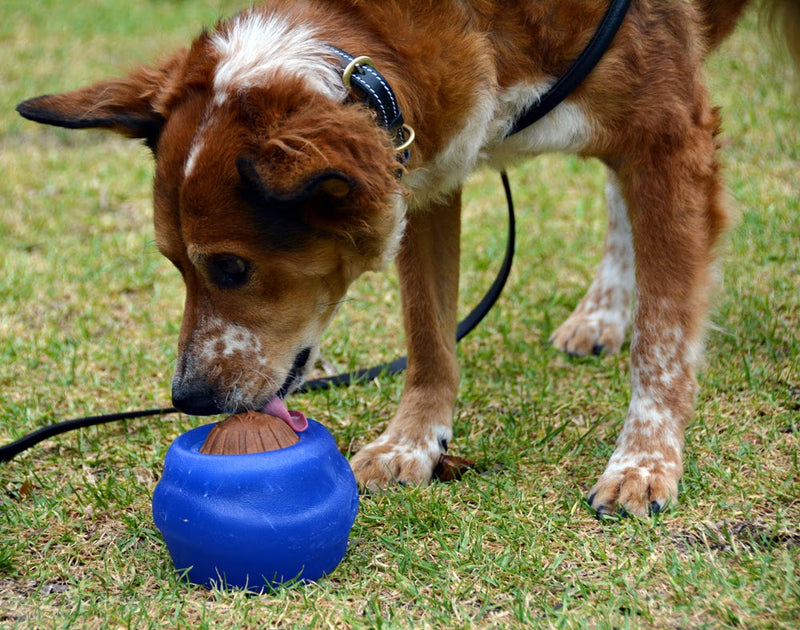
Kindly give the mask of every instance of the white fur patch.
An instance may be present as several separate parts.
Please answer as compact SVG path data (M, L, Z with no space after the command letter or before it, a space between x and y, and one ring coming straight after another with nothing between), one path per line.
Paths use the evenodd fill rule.
M204 146L202 134L198 133L195 137L195 139L190 149L184 168L184 177L188 178L193 171L199 154L203 147Z
M651 438L658 438L672 434L672 425L675 421L674 416L662 403L655 400L646 393L636 393L632 397L628 414L630 418L636 422L635 428L627 431L625 427L620 435L620 444L624 446L629 432L634 431L636 435Z
M606 468L604 474L609 475L613 475L625 472L632 468L638 468L642 477L647 477L650 473L649 469L653 464L657 464L662 468L679 471L680 466L679 462L666 459L664 455L657 451L646 453L628 454L619 452L615 452L610 459Z
M607 236L607 244L606 253L610 255L609 260L602 260L600 271L608 280L607 284L618 284L628 290L632 290L634 282L634 257L632 233L627 210L627 205L621 193L618 179L610 169L605 192L606 194L607 210L609 214L609 230Z
M634 256L632 234L627 212L627 206L621 194L616 178L610 170L606 190L607 210L609 215L608 230L603 257L597 271L596 276L587 294L594 297L590 302L595 306L589 317L612 324L623 331L627 328L630 318L632 294L635 280L634 273Z
M497 114L490 132L486 149L486 159L493 167L502 168L507 164L526 156L554 152L575 153L584 148L592 137L591 125L580 106L568 100L561 103L537 122L513 135L506 137L516 119L532 104L540 100L554 81L547 81L534 84L524 84L515 86L500 94L497 105Z
M379 455L377 459L384 464L388 464L397 459L401 459L407 462L413 462L416 466L426 467L443 453L442 442L449 442L452 438L452 429L444 425L436 425L429 428L425 437L421 439L415 439L404 436L399 437L391 433L384 433L365 448L372 448L379 449L387 446L391 447L388 451Z
M399 190L390 202L394 210L396 219L394 227L392 232L387 240L381 261L381 268L387 267L396 257L400 248L406 225L406 202L404 197Z
M488 84L483 92L479 93L471 107L471 113L458 132L438 155L433 156L422 168L411 171L403 180L413 194L412 206L418 206L448 193L460 185L477 166L484 163L499 169L529 156L550 152L578 152L586 146L592 137L592 128L582 109L576 103L565 101L530 127L509 137L505 137L519 114L545 93L551 82L519 85L499 93L494 85Z
M227 322L219 318L214 317L205 319L202 326L198 331L199 343L196 351L199 359L206 365L214 365L234 355L246 356L253 365L263 367L267 366L267 359L263 352L261 343L258 337L248 329L242 326Z
M420 206L437 199L451 192L464 182L471 172L475 170L481 158L482 150L485 145L488 131L496 114L496 93L488 88L476 96L476 100L470 109L471 113L463 124L461 129L440 152L427 161L423 167L412 170L403 178L403 183L413 194L409 205Z
M184 177L190 176L205 145L204 136L212 118L213 109L225 103L231 93L267 84L278 72L301 77L309 88L337 101L343 101L348 94L341 80L341 70L331 58L331 53L325 43L316 38L316 31L309 26L292 23L287 17L275 15L266 16L253 11L234 17L230 24L211 35L211 45L219 56L213 82L214 96L206 113L205 120L195 134L184 168Z
M255 12L250 12L234 17L231 25L214 34L211 41L220 58L214 77L215 104L223 104L230 92L266 84L272 76L279 72L302 77L311 88L338 101L344 100L346 93L338 67L330 59L330 51L317 37L316 31L309 26L291 23L286 17L275 15L266 16Z

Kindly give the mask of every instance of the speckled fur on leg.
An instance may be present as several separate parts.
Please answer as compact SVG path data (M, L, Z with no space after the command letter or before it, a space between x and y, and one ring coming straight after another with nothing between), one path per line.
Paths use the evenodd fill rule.
M634 258L631 231L625 202L621 194L616 176L609 169L606 196L608 216L608 227L603 256L591 285L586 294L569 318L551 335L550 341L555 347L572 356L582 356L617 353L623 344L630 320L634 278Z
M700 85L693 86L697 101L681 133L666 134L637 159L627 160L617 171L629 208L636 263L637 300L631 351L632 397L625 422L608 465L589 495L590 504L601 514L617 511L643 517L676 501L683 462L684 427L692 415L697 387L695 372L702 354L702 340L711 287L714 246L727 221L716 155L717 114L710 107L704 90Z

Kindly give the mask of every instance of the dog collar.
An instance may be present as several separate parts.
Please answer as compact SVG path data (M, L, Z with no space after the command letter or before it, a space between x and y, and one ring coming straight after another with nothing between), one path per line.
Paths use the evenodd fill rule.
M342 62L342 80L349 91L356 87L370 108L375 112L380 125L386 129L393 138L399 161L405 165L410 158L410 147L414 140L415 135L413 129L409 125L405 124L401 110L394 93L388 82L375 67L372 59L366 56L355 57L340 49L329 45L328 47Z

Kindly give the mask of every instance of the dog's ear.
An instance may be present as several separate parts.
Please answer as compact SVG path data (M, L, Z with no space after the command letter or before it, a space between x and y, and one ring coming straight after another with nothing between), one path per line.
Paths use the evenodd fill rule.
M262 178L254 161L245 157L239 157L236 164L242 182L243 188L250 197L250 201L257 200L265 204L299 204L307 202L316 196L327 196L334 200L341 200L348 196L353 189L354 184L350 177L338 169L324 169L308 174L295 186L287 190L276 190L269 186Z
M242 197L255 212L257 221L263 230L287 239L286 244L303 235L308 235L309 228L329 232L332 224L339 221L342 207L355 188L355 184L349 176L340 170L329 168L307 173L291 187L279 189L271 185L260 175L256 161L241 156L236 163L241 182Z
M19 114L30 120L44 124L74 129L97 128L108 129L132 138L144 138L152 147L167 117L167 102L177 86L177 79L186 57L186 51L180 51L156 67L145 67L138 69L123 77L104 81L66 93L40 96L20 103L16 108Z

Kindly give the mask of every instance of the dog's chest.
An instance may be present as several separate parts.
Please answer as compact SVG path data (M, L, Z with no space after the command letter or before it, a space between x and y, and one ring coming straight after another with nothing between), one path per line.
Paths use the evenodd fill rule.
M568 100L562 103L533 125L511 136L507 135L516 118L546 91L550 82L533 84L520 84L499 92L487 89L477 98L461 127L432 159L409 172L404 183L420 205L432 198L445 194L461 185L473 170L485 165L499 169L526 158L545 153L556 152L576 153L585 150L591 140L593 133L589 118L578 103Z

